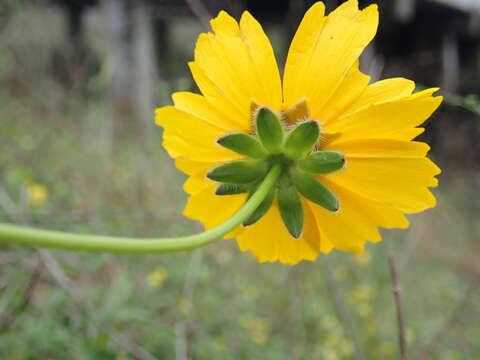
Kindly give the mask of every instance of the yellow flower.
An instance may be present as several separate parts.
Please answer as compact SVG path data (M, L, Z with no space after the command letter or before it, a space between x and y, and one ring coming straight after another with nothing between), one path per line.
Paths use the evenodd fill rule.
M301 197L293 189L292 202L298 206L291 213L273 196L263 215L247 226L240 226L226 236L236 238L241 251L252 251L260 262L273 261L294 264L302 260L315 260L320 253L328 253L333 249L361 253L368 241L377 242L382 240L378 228L407 228L409 224L404 213L416 213L435 206L435 199L428 188L437 186L436 176L441 170L426 157L429 145L411 140L424 131L420 126L441 103L441 97L431 96L437 89L429 89L413 94L414 82L399 77L369 84L370 78L359 70L358 57L375 35L378 23L378 12L375 4L360 11L356 0L348 0L326 17L324 4L318 1L306 13L290 46L282 82L272 47L261 26L248 12L244 12L239 23L224 11L211 21L213 32L201 34L196 45L194 58L189 67L202 95L186 92L177 92L172 95L174 105L156 109L156 122L164 128L164 146L176 162L177 167L189 176L183 188L190 195L184 213L188 217L201 221L207 229L218 225L233 215L244 203L247 197L242 187L228 188L227 195L217 195L220 183L212 180L212 169L233 161L249 159L219 141L228 135L242 133L250 135L249 140L261 139L261 145L246 151L253 157L268 154L268 161L243 161L246 165L261 174L260 165L265 166L282 157L285 161L286 187L293 181ZM306 176L313 185L324 190L316 193L303 188L287 176L298 163L288 154L267 146L258 127L260 113L268 111L279 117L285 132L290 134L302 124L315 123L320 134L312 152L300 155L310 157L315 153L340 154L343 164L332 170ZM293 219L287 217L292 214L300 215ZM278 184L278 200L282 190Z
M149 287L156 288L160 286L164 283L168 276L168 272L167 269L162 266L159 266L149 273L146 280Z
M27 187L27 191L29 199L29 203L31 207L37 207L42 205L47 202L48 196L48 190L46 186L39 184L29 184Z

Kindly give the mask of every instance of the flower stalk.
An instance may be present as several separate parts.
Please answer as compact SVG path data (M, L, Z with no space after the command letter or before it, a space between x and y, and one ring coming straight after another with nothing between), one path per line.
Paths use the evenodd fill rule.
M183 237L150 239L74 234L54 231L34 229L8 224L0 224L0 243L4 243L28 245L50 248L58 248L72 250L78 250L98 252L129 253L133 254L164 253L190 250L199 247L204 246L221 238L230 232L250 217L269 194L276 184L281 172L281 165L273 165L260 185L245 204L230 218L216 227L202 233Z

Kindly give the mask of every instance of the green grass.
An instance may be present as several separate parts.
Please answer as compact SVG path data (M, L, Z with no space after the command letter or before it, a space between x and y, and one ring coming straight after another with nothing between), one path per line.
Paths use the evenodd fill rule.
M396 317L386 254L393 250L399 265L406 306L407 337L412 359L466 360L480 358L479 287L478 245L479 223L478 184L471 173L444 170L438 194L438 208L411 218L410 230L385 231L383 243L368 245L364 256L338 252L294 267L277 264L259 264L250 253L241 253L234 240L224 240L193 252L167 255L129 256L53 251L47 252L11 246L0 249L0 359L22 359L149 359L146 352L158 359L181 359L185 351L190 359L355 359L355 344L343 314L347 310L365 359L398 359ZM28 9L12 19L1 38L0 70L0 221L26 223L45 228L77 232L133 236L164 236L186 234L202 230L200 226L181 216L186 197L180 185L185 177L175 168L161 146L161 130L152 126L152 136L143 138L134 119L114 121L114 136L111 144L105 128L107 113L104 81L100 74L83 88L66 93L46 72L52 37L20 30L34 15L45 16L40 9ZM49 192L43 204L35 206L31 202L32 183L43 186ZM178 80L167 87L175 88L182 82ZM26 56L37 51L38 57Z

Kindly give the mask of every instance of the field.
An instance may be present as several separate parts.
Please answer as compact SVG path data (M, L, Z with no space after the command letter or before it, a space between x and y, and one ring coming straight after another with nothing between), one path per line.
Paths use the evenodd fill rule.
M478 259L480 226L479 174L467 169L459 169L440 163L443 170L436 193L439 205L434 209L411 217L412 227L407 230L384 231L383 243L368 245L365 253L359 256L338 252L294 267L277 264L259 264L250 253L241 253L234 240L223 240L204 248L187 253L139 256L84 253L4 246L0 250L0 358L8 360L59 359L273 359L398 359L396 312L387 257L389 253L395 254L403 290L407 341L411 359L467 360L480 358L480 263ZM151 125L147 137L135 118L112 119L107 103L105 69L81 85L67 89L56 81L49 70L51 53L58 35L59 19L44 10L34 8L19 11L0 35L0 222L12 222L72 232L151 237L187 234L200 231L201 226L183 217L182 210L187 197L180 185L185 178L176 168L161 146L162 129ZM193 88L184 63L191 56L179 53L173 61L183 67L174 79L164 80L158 85L157 106L167 104L169 90ZM36 27L51 17L52 31L37 33L24 30L27 26ZM193 47L193 37L178 31L186 40L187 54Z

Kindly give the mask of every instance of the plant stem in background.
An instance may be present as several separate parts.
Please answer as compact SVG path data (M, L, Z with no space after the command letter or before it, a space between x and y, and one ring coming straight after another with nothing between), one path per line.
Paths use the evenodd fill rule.
M476 95L473 94L464 96L459 95L451 93L445 93L444 100L447 105L458 107L462 108L480 117L480 98Z
M391 252L388 256L389 266L393 285L392 287L392 291L394 295L397 315L398 329L398 337L400 352L400 360L407 360L407 349L405 333L405 321L404 308L402 294L402 289L400 281L398 275L398 270L394 255Z
M272 188L276 183L281 171L281 165L274 165L256 191L244 205L230 218L223 223L214 228L199 234L176 238L144 239L74 234L53 231L32 229L9 224L0 224L0 243L8 243L39 246L40 247L101 252L130 253L136 254L147 253L163 253L189 250L206 245L221 238L241 224L253 213L270 192Z

